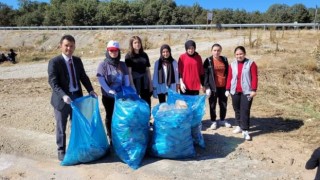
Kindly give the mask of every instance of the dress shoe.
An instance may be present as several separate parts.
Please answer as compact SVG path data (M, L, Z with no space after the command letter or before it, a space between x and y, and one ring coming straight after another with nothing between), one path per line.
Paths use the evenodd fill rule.
M66 153L61 151L59 152L58 153L58 157L59 161L63 161L65 154Z

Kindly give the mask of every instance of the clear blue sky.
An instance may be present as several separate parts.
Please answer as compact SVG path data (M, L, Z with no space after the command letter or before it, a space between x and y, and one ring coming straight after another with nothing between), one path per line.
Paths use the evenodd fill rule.
M249 12L256 11L265 12L271 5L276 4L286 4L290 6L300 3L304 4L307 8L315 8L316 5L320 6L320 1L318 0L222 0L224 1L218 0L176 0L177 5L184 5L191 6L196 2L200 4L204 9L221 9L225 8L238 9L243 9ZM18 1L16 0L0 0L0 2L4 3L14 8L18 8ZM38 0L36 1L43 2L51 2L48 0Z

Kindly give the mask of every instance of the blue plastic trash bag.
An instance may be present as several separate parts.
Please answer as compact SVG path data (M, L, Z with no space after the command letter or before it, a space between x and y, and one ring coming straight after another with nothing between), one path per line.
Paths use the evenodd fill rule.
M204 95L182 95L175 92L169 89L168 94L168 98L167 102L170 104L175 103L177 99L178 100L183 100L187 103L188 107L191 107L192 113L192 117L193 115L191 122L192 134L193 140L195 144L201 146L199 147L205 148L205 144L204 139L201 132L202 124L202 119L205 113L205 100L206 96Z
M186 158L195 157L195 150L193 144L191 133L191 121L192 113L189 108L183 109L177 109L174 104L170 105L166 103L156 105L153 109L152 112L154 119L153 135L151 143L151 154L158 157L174 159Z
M124 94L117 94L116 98L114 111L112 119L112 143L115 151L119 158L133 169L137 169L140 165L146 151L149 138L149 128L150 110L149 105L136 94L128 93L127 94L123 93Z
M71 131L68 148L64 159L61 163L61 165L71 165L90 162L98 159L105 155L105 154L110 148L100 114L99 109L98 99L90 96L85 96L75 100L71 103L72 111Z

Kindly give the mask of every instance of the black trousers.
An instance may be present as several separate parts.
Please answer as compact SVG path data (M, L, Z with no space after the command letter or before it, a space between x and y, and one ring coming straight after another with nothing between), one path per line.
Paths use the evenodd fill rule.
M151 111L151 100L152 92L149 91L149 89L143 89L141 90L139 96L140 94L141 99L145 100L148 104Z
M151 97L153 93L151 92L153 91L150 92L149 88L145 89L144 79L143 77L139 79L135 79L133 80L134 82L135 87L139 96L148 103L150 109L151 111ZM147 84L146 87L149 87L149 84Z
M220 119L223 120L225 119L227 110L227 102L228 98L225 95L226 88L217 88L217 91L214 93L212 93L208 100L209 101L209 105L210 115L211 121L216 121L217 116L216 113L216 105L218 101L220 112Z
M54 114L56 122L56 143L58 147L57 148L58 152L65 152L66 150L66 130L68 119L69 116L71 121L72 117L72 109L70 105L66 103L62 110L58 110L54 108ZM72 100L74 100L79 97L81 97L81 93L77 93L69 96Z
M110 137L110 140L112 135L112 130L111 128L113 112L114 110L115 98L107 96L104 96L103 94L102 98L102 102L106 112L105 122L106 128L108 132L108 136Z
M160 93L162 94L158 94L158 97L159 103L163 103L167 101L166 100L167 93L163 94L165 93Z
M241 126L239 127L243 130L249 130L250 124L250 111L252 103L253 98L249 98L248 99L249 95L245 95L242 93L236 93L235 95L231 95L232 99L233 108L235 112L235 122L236 126Z
M180 92L181 94L186 95L199 95L199 91L195 90L186 90L186 91L184 94L181 90Z

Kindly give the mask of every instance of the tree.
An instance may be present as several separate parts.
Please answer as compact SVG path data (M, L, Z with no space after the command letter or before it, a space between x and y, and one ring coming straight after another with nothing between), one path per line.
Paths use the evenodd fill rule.
M15 24L15 22L13 20L15 16L15 12L16 13L12 8L5 4L0 2L0 26L14 26Z
M237 10L233 11L232 22L232 23L237 24L244 24L248 22L248 13L244 10L235 9Z
M127 25L131 23L128 20L128 12L130 12L129 8L128 1L122 0L111 0L107 5L106 10L107 12L108 20L107 24L114 25Z
M64 3L65 5L67 0L51 0L50 7L49 5L46 9L46 17L45 15L44 25L59 26L65 25L65 23L64 21L66 17L65 16Z
M195 3L192 7L191 11L191 15L192 23L195 24L205 24L206 22L206 13L207 15L206 11L203 11L203 8L198 4L200 3Z
M315 23L313 22L319 23L320 21L320 12L319 8L317 12L315 8L310 8L308 9L310 20L310 22ZM317 13L317 14L314 13L318 12ZM316 17L316 21L315 19Z
M172 14L172 20L171 24L181 25L184 24L192 24L191 11L190 7L182 6L178 6Z
M159 15L159 19L157 23L158 24L163 25L167 25L171 24L172 18L173 18L172 15L175 10L176 6L176 3L174 1L170 0L163 0L163 3L160 9Z
M43 22L45 18L45 14L46 8L48 5L47 3L41 2L33 2L29 0L19 0L19 3L20 7L18 10L18 15L15 20L17 25L20 26L38 26L43 25Z
M310 20L311 18L309 13L306 7L302 4L296 4L291 7L290 7L289 11L292 17L293 17L293 21L295 22L304 23L310 22Z
M254 11L254 12L248 14L247 24L248 23L263 23L264 21L264 14L263 14L258 11Z
M153 25L157 23L159 19L159 13L162 5L162 1L160 0L155 0L153 1L147 0L145 1L146 3L144 7L143 6L142 16L144 20L144 23L148 25Z
M229 8L228 9L216 10L214 11L214 15L213 22L220 24L230 24L234 21L232 20L233 14L233 10Z
M284 4L275 4L271 6L270 6L267 11L266 14L266 21L272 23L288 23L293 22L293 19L290 13L289 12L289 6Z
M142 25L144 24L144 20L142 16L142 10L145 4L144 5L143 1L132 1L129 5L129 11L127 15L127 19L130 25Z
M90 25L95 25L96 23L95 17L97 13L98 0L78 0L78 2L76 3L74 3L74 9L73 22L74 25L85 25L83 26Z

